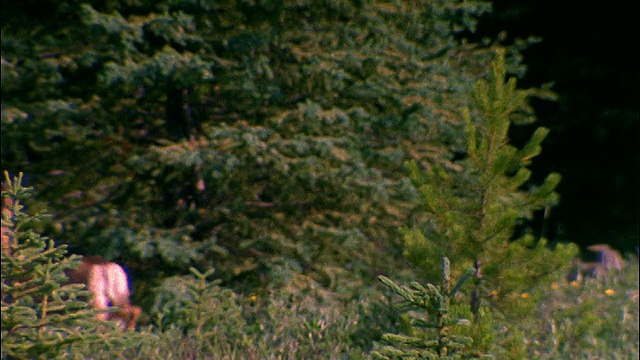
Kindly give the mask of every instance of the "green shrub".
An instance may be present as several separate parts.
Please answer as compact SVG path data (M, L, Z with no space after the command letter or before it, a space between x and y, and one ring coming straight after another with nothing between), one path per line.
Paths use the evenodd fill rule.
M247 324L244 318L240 297L231 290L219 286L220 280L210 281L206 279L214 273L214 268L202 273L194 268L190 268L191 275L185 276L178 276L165 279L161 286L157 289L156 302L150 312L151 317L155 319L157 332L166 336L172 334L182 339L180 345L167 347L167 351L173 353L177 348L183 352L192 354L196 358L206 357L210 354L216 354L222 351L232 353L234 348L245 345L247 341L245 331Z

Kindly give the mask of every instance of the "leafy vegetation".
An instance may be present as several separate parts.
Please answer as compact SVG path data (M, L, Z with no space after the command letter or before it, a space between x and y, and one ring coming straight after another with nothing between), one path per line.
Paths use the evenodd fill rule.
M566 306L570 295L549 302L550 286L577 251L573 245L551 244L530 234L516 237L516 226L557 201L555 173L539 186L528 181L528 161L539 152L546 130L538 130L520 150L509 143L509 127L534 121L527 98L550 95L539 89L520 90L505 74L523 74L518 45L506 46L494 40L472 44L461 38L462 31L474 31L476 16L490 9L490 3L481 1L381 2L326 1L312 3L295 1L233 2L148 1L128 2L54 2L35 7L29 3L9 4L2 15L2 167L12 172L24 172L35 189L33 198L22 199L18 180L7 179L13 189L2 193L15 199L13 217L2 218L15 241L13 256L3 255L3 357L62 356L69 358L161 358L190 359L369 358L385 334L408 333L407 317L392 305L393 293L375 280L380 273L403 283L440 280L438 260L450 256L454 279L475 266L474 278L449 301L452 318L474 318L472 325L459 328L460 338L473 338L473 351L508 359L541 353L548 326L534 312L549 306ZM100 255L127 266L134 279L134 301L145 309L138 331L118 334L94 320L85 303L74 300L88 294L78 287L65 287L62 271L78 262L63 255L67 248L75 254ZM26 326L24 339L17 324L32 324L20 311L31 312L55 342L35 342L36 327ZM51 298L78 314L48 323L45 308ZM51 211L52 218L21 227L21 205L26 199L30 212ZM34 280L33 289L23 301L15 294L5 298L5 287L23 283L25 275ZM586 334L594 322L574 314L572 323L561 322L567 333ZM627 317L637 316L637 297L618 297ZM548 354L569 354L580 346L554 347ZM78 336L58 337L59 330L70 328Z
M43 251L46 241L34 231L35 219L21 212L21 199L28 193L17 178L2 195L14 198L14 216L5 216L3 224L18 241L13 246L14 256L3 255L2 340L3 358L33 358L110 359L116 357L131 359L165 358L178 359L261 359L296 358L364 359L373 357L372 345L385 340L407 339L406 335L382 335L386 332L431 336L432 332L412 329L412 325L428 324L403 315L391 302L392 294L365 288L359 297L340 304L323 288L282 291L267 297L239 294L221 286L219 280L209 280L214 271L201 272L191 268L191 274L167 279L156 291L156 304L150 312L154 323L132 332L120 333L107 323L97 322L85 302L74 300L88 293L79 285L64 285L63 269L74 265L74 258L62 256L64 249L51 246ZM625 272L617 274L607 285L594 279L567 284L562 273L556 273L550 282L543 282L530 293L520 293L518 300L535 305L527 318L516 323L522 331L520 358L545 358L598 357L631 358L638 355L638 259L630 257L625 263ZM482 320L476 324L461 319L473 315L468 304L461 302L456 294L467 287L475 271L471 269L456 285L446 281L439 287L414 285L413 290L399 286L385 276L381 278L398 293L425 306L444 321L439 328L447 336L459 336L473 357L490 352L505 359L514 350L495 345L494 325L486 308L480 312ZM41 259L53 254L58 255L42 264ZM40 275L48 270L53 276L47 278ZM18 267L22 258L28 258L28 263ZM433 298L447 301L424 301ZM17 292L27 287L32 291ZM448 279L445 266L444 280Z

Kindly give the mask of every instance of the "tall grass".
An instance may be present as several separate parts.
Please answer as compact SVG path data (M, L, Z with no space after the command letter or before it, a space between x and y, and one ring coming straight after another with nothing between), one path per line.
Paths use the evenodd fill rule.
M337 301L320 292L291 292L273 293L266 297L242 296L204 278L192 277L172 279L170 288L175 296L168 295L165 289L160 298L164 300L150 316L155 317L155 323L134 332L121 335L127 340L97 349L92 345L75 347L70 358L85 359L344 359L369 359L373 344L379 341L383 332L400 332L399 314L391 304L388 292L379 287L366 287L360 295L347 300ZM558 274L555 282L543 284L533 292L539 291L543 299L528 318L520 323L511 325L523 334L523 344L518 344L531 359L638 359L638 334L638 260L629 258L626 262L625 272L610 277L608 284L589 279L581 283L567 283L563 274ZM536 298L533 293L529 296L523 296L523 301Z

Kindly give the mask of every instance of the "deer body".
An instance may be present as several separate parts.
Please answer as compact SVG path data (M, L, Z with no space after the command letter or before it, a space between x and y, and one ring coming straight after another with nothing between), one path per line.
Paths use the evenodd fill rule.
M621 254L616 250L605 244L598 244L587 247L587 249L596 253L597 253L597 261L593 262L585 262L577 258L573 262L573 267L567 277L567 281L580 281L585 279L585 277L591 277L601 281L606 281L609 274L613 272L619 272L623 270L623 260Z
M135 329L137 320L141 313L141 309L135 306L130 303L130 294L127 274L121 266L115 263L107 261L100 257L90 256L82 258L82 264L76 269L67 273L70 283L80 283L85 284L92 294L91 304L95 309L106 310L110 307L117 307L120 309L115 312L102 312L97 317L103 320L113 320L118 322L126 329L131 330Z

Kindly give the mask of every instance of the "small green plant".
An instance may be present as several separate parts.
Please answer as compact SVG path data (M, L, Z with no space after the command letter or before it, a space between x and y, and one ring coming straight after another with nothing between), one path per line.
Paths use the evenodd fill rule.
M442 286L429 284L425 287L416 282L412 282L409 286L398 285L387 277L379 276L380 281L405 300L399 306L406 311L420 309L426 312L426 317L413 316L408 321L408 329L409 335L391 334L387 333L382 336L382 340L390 344L377 351L371 352L373 356L380 359L392 359L396 358L409 359L456 359L479 358L494 358L489 355L484 355L473 348L473 339L456 331L459 326L470 326L471 322L468 319L452 316L451 299L464 283L472 277L475 271L471 268L452 289L451 285L450 262L445 256L442 260Z
M190 268L191 274L186 276L178 276L166 279L157 291L156 303L151 311L152 316L155 317L158 333L171 332L176 330L185 335L187 341L196 353L207 354L227 347L230 353L234 347L243 345L244 331L247 325L242 313L242 304L239 296L231 290L220 286L220 280L207 280L216 270L212 268L202 273L194 268Z

